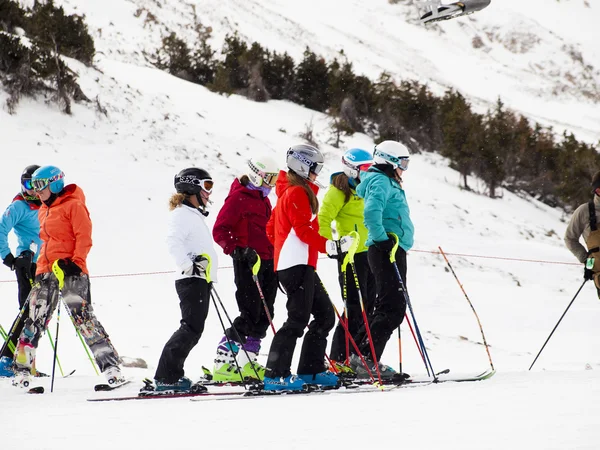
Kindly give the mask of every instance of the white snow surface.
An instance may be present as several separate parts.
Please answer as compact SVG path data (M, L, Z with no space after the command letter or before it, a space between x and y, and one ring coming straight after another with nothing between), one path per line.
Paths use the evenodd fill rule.
M311 120L327 159L322 181L339 169L339 157L345 148L374 145L367 135L348 137L342 150L328 146L327 117L287 102L254 103L238 96L224 97L148 67L140 51L154 49L163 29L133 16L138 7L158 8L157 2L133 1L78 2L62 1L68 10L86 13L98 46L97 70L69 60L89 98L98 97L106 115L91 105L74 105L72 117L40 99L23 99L15 116L0 110L4 176L0 180L0 204L8 204L17 192L20 170L31 163L57 165L84 190L94 226L94 246L88 258L95 310L121 355L146 359L149 369L123 369L134 382L113 393L94 393L92 387L104 379L96 376L66 315L62 313L58 354L65 374L76 368L74 376L56 380L54 393L30 397L0 378L0 418L3 448L16 448L26 439L38 449L200 448L205 447L265 448L400 447L411 449L598 449L600 413L600 306L594 287L586 284L531 372L527 369L582 282L580 267L562 242L568 216L534 200L506 192L498 199L485 198L483 184L471 178L472 193L459 189L459 176L438 154L414 154L404 182L416 231L415 249L409 253L408 285L415 312L435 370L451 369L451 374L481 373L489 364L475 316L438 250L439 245L447 254L483 325L498 374L480 383L451 383L385 392L194 402L184 399L103 403L87 403L86 398L136 394L144 377L152 377L164 343L178 326L180 316L170 260L164 242L173 175L187 165L207 168L216 182L209 222L211 226L235 176L246 172L245 160L254 153L272 154L283 165L286 148L301 141L298 135ZM399 3L348 1L345 15L332 13L333 1L272 2L208 1L194 3L203 23L213 26L218 37L235 26L240 33L298 57L306 44L330 56L341 46L358 68L373 76L385 68L401 77L416 73L430 78L432 85L457 85L486 105L501 94L524 112L573 129L582 139L598 140L600 129L597 105L570 90L555 97L546 94L547 89L534 71L515 72L516 59L535 64L533 54L505 54L512 62L490 63L502 57L498 45L482 55L458 38L485 26L503 34L520 20L551 31L552 38L575 43L589 61L598 61L598 43L579 30L596 25L599 7L593 2L496 1L482 13L445 23L429 31L404 21L413 8ZM186 362L186 375L199 378L202 365L210 366L222 332L216 314L211 309L202 338ZM17 311L16 288L12 273L5 269L0 275L0 323L8 329ZM221 253L218 291L232 317L236 311L231 260ZM403 325L404 370L418 378L426 374L407 326ZM317 268L339 310L342 306L335 262L323 257ZM183 26L192 3L173 0L159 18L171 27ZM41 340L37 367L50 373L53 355L47 337ZM398 342L391 337L382 362L398 367ZM274 323L278 328L285 319L285 296L278 294ZM543 41L534 57L559 63ZM270 331L260 352L264 364L271 339ZM444 52L450 49L466 58L461 64ZM40 381L49 392L49 378ZM49 328L55 334L55 317Z

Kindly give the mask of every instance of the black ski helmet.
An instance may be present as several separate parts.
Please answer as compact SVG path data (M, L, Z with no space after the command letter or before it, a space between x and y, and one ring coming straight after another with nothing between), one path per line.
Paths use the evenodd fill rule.
M600 170L593 175L591 183L591 190L592 194L595 194L596 189L600 188Z
M33 173L38 169L41 167L38 165L28 165L23 171L21 175L21 184L23 188L28 189L32 189L31 185L26 185L26 183L31 181Z
M174 186L177 192L191 195L200 193L203 189L208 192L211 192L212 188L212 178L206 170L192 167L181 170L174 178ZM203 183L208 180L211 183Z

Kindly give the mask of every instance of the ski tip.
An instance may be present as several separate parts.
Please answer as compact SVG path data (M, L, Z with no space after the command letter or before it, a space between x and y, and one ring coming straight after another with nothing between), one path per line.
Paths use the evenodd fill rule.
M30 394L43 394L45 391L44 387L40 386L38 387L34 387L27 390L27 393Z

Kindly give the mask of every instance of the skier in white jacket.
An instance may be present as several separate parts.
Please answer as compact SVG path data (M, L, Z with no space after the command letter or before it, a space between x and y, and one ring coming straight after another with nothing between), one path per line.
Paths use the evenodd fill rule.
M179 298L182 317L179 328L166 343L161 355L155 375L155 391L187 391L191 389L192 383L190 379L184 376L184 364L187 356L200 339L208 313L212 283L216 281L218 261L213 245L212 236L204 220L208 214L206 207L213 185L212 179L207 171L197 168L189 168L181 171L175 177L174 183L177 193L170 198L170 214L167 241L170 253L175 260L177 273L175 285ZM195 386L196 391L202 387Z

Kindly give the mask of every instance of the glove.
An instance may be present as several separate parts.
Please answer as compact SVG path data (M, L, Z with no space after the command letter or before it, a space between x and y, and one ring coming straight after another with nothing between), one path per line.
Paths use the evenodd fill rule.
M12 270L14 270L14 263L15 259L13 255L9 252L3 260L3 264L10 268Z
M32 278L32 269L34 253L29 250L24 250L14 261L14 266L15 270L23 270L28 278Z
M63 272L64 272L65 276L81 276L82 270L79 266L69 259L58 259L58 265Z
M181 272L188 276L198 276L201 278L206 279L206 272L208 265L209 260L205 257L201 255L197 255L191 265L186 269Z
M384 241L374 242L374 244L379 250L383 252L390 253L395 245L395 242L393 238L388 238L388 239Z
M232 259L239 261L246 261L251 269L255 265L258 260L258 256L256 251L249 247L242 248L240 247L236 247L232 254Z
M329 257L335 259L341 257L343 254L348 252L351 247L353 243L353 238L350 236L344 236L339 240L328 240L326 243L326 251Z

